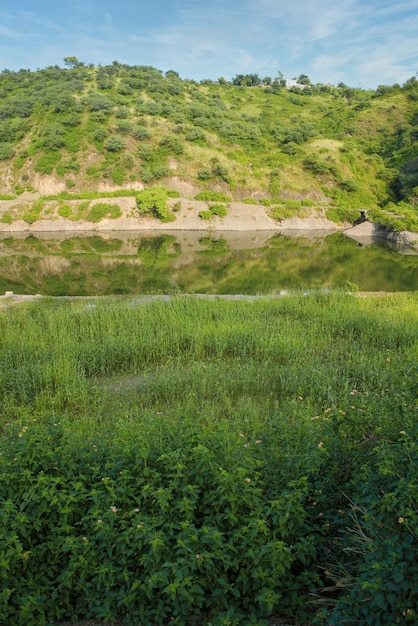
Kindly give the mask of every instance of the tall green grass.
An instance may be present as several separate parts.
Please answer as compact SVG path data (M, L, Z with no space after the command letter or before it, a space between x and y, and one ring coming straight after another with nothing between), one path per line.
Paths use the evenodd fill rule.
M2 414L0 449L0 542L1 612L10 624L41 625L64 619L122 620L126 624L190 623L197 615L204 624L268 624L271 614L303 623L403 624L417 619L417 598L414 590L417 516L416 472L418 459L416 407L418 339L418 295L407 294L365 299L341 293L314 294L232 301L184 296L160 299L132 298L47 301L0 311L0 405Z

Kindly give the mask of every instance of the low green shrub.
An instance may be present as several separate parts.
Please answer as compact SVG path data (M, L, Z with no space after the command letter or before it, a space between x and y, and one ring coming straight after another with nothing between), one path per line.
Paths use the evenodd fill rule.
M206 221L211 219L212 218L212 214L210 210L208 209L204 210L199 211L199 217L204 220Z
M270 207L269 212L270 217L274 219L278 219L280 220L289 218L295 215L295 211L290 208L284 205L278 205Z
M93 205L88 212L85 219L90 222L97 223L106 218L116 219L122 216L122 212L120 208L117 204L113 204L102 202L98 202Z
M0 464L1 555L7 556L0 571L1 584L0 601L2 620L18 625L33 626L69 619L123 620L127 624L159 624L169 620L184 624L199 614L219 624L268 624L268 617L276 610L296 610L318 576L309 567L316 552L314 535L302 537L300 532L307 517L308 480L274 480L274 468L264 469L262 446L273 447L274 442L244 444L241 436L233 435L226 423L211 431L200 432L191 422L180 423L176 429L164 419L148 423L146 437L138 431L135 443L122 432L91 437L71 435L59 419L48 419L39 424L31 420L16 428L9 428L2 441Z
M72 209L70 205L66 204L63 204L58 207L58 211L57 211L59 216L65 218L69 218L72 214Z
M217 191L203 191L198 193L195 197L196 200L206 201L221 202L231 202L232 198L229 196Z
M199 170L197 176L198 180L209 180L211 177L212 179L212 171L207 168L203 168Z
M227 207L223 204L213 204L207 209L199 211L199 217L204 220L210 220L213 216L217 216L222 218L227 215Z
M13 218L12 217L9 213L6 212L2 214L0 218L0 222L7 224L11 224L13 222Z
M301 208L302 204L300 200L296 200L291 198L284 200L284 204L289 208L295 210L297 210Z
M10 144L6 142L2 142L1 144L0 142L0 161L5 160L11 159L15 155L15 151L14 147Z
M104 141L104 145L105 149L109 152L115 153L120 152L124 150L126 146L126 143L122 136L116 135L111 135Z
M212 215L216 215L221 218L226 216L227 214L227 207L223 204L214 204L210 206L210 211Z
M140 215L150 214L166 222L172 221L176 218L170 211L167 204L168 196L168 190L163 187L154 187L152 188L148 188L141 191L136 195L136 200Z
M359 220L360 215L357 209L341 207L342 206L333 206L328 208L326 212L326 218L338 224L342 224L346 222L353 224Z
M396 205L392 203L384 207L384 210L375 208L369 210L369 218L390 229L399 232L404 230L408 230L414 232L418 232L418 213L416 209L407 203L402 202Z
M35 203L27 210L23 213L22 218L27 223L31 224L39 220L44 207L44 204L42 198Z
M327 444L328 459L322 470L323 474L316 484L317 506L332 547L333 563L324 564L326 579L321 595L328 598L327 608L319 611L317 624L350 623L362 626L390 626L416 623L418 615L418 600L414 582L418 575L418 567L416 558L418 518L417 503L418 493L416 475L418 456L416 413L416 364L409 369L405 363L403 376L397 380L400 388L396 401L371 393L372 398L354 390L346 410L329 416L333 432Z

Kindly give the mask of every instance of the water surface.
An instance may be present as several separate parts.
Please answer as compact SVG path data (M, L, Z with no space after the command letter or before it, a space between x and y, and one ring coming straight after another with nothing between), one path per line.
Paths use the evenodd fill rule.
M160 231L143 233L87 234L39 234L35 237L21 235L0 237L0 293L10 290L22 294L41 294L50 296L173 293L177 292L217 294L264 294L296 289L339 288L354 285L361 291L403 291L418 290L418 255L411 249L399 251L380 241L364 245L338 233L330 235L316 231L279 234L268 232L240 232L216 233L196 231L188 232L180 231L165 233Z

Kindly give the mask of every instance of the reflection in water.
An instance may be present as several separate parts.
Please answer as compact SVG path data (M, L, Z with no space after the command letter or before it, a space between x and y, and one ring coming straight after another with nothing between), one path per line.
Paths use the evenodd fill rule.
M22 294L39 293L45 295L94 295L186 292L190 293L233 294L259 294L277 292L283 289L332 288L353 284L363 291L402 291L418 289L418 256L414 254L401 254L382 242L364 245L338 233L332 234L310 231L281 234L265 232L239 232L217 233L197 231L177 231L148 233L117 233L117 238L110 235L95 235L46 234L0 238L0 293L10 290Z

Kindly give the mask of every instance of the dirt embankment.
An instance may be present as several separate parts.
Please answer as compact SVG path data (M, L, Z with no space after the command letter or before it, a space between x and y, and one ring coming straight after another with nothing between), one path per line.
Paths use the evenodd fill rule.
M398 247L408 247L412 250L418 250L418 234L409 231L393 232L379 225L366 221L355 226L348 224L338 225L326 218L326 210L322 207L301 209L301 214L277 220L269 215L269 209L259 204L249 204L241 202L232 202L225 204L227 211L225 218L214 215L209 219L202 219L202 212L206 212L212 203L188 199L187 197L169 199L169 208L173 209L174 221L164 222L150 216L138 217L135 197L110 198L106 197L89 201L89 209L97 203L113 205L117 204L121 213L120 217L113 219L106 216L97 223L84 219L69 219L59 215L60 201L45 201L43 209L35 220L25 219L39 198L39 193L33 194L26 193L16 199L0 201L0 234L24 233L28 234L47 233L103 233L155 231L165 231L260 232L293 233L321 232L325 234L340 231L362 243L367 243L377 239L386 239ZM80 200L64 200L65 204L72 206L76 215Z
M136 202L134 197L116 198L106 198L90 201L90 208L97 202L118 205L121 211L121 216L115 219L105 218L96 223L86 220L75 220L62 217L58 214L59 203L55 201L46 202L44 208L38 218L32 223L22 217L28 213L36 200L36 196L27 194L15 200L0 201L0 221L5 214L11 215L13 219L9 224L6 219L0 223L0 232L83 232L161 230L187 230L240 231L323 230L336 231L342 228L327 219L321 209L308 209L303 217L295 217L281 220L272 218L265 207L259 204L252 204L233 202L227 204L227 216L220 218L214 214L209 220L201 218L200 213L208 210L210 203L202 201L191 200L184 197L169 200L169 206L176 209L174 222L165 222L148 216L140 217L136 216ZM66 204L75 206L76 202L65 200Z

